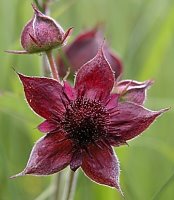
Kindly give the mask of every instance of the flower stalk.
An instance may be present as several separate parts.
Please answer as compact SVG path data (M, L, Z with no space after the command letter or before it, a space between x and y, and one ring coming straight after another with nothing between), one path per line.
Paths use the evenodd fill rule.
M70 170L69 178L67 187L65 191L65 195L64 193L65 196L64 200L73 200L74 194L75 194L76 184L77 180L78 172L73 172L75 171Z
M61 195L60 189L61 185L61 181L63 177L61 176L63 176L62 172L58 172L60 173L56 174L54 178L55 178L53 185L54 183L55 187L55 188L53 196L53 200L59 200L60 199L61 200L61 196L60 193Z
M47 52L46 50L46 55L48 59L51 71L52 75L54 79L58 80L59 83L60 81L59 74L58 73L56 64L54 60L53 53L52 55L52 50L48 50Z

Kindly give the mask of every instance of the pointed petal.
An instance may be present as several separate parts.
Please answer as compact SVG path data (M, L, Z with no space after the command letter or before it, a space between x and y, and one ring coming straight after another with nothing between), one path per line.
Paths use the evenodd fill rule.
M72 159L70 163L70 166L71 170L76 171L82 164L82 151L80 150L76 150L73 154Z
M58 66L60 66L59 70L59 74L63 77L65 75L66 71L65 69L68 67L71 67L71 71L74 72L78 70L83 65L90 60L96 55L98 50L99 44L101 44L103 40L103 36L102 39L97 32L96 28L89 31L86 31L78 35L75 39L70 45L66 45L64 49L63 50L63 55L58 54L57 60L58 64Z
M64 81L64 85L63 89L69 100L71 101L75 100L77 95L75 89L72 87L71 86L67 81Z
M123 65L121 60L118 55L117 55L114 53L109 49L107 48L109 47L106 47L104 52L108 61L111 66L112 70L114 71L115 79L117 79L122 73L123 69Z
M93 59L88 62L81 67L77 74L75 83L75 87L79 93L80 95L84 92L86 97L93 99L98 98L104 98L108 96L111 91L113 87L114 81L114 76L109 64L105 58L102 48L101 48Z
M61 133L51 133L43 137L39 140L37 142L34 146L30 156L29 160L25 169L20 173L13 177L19 176L22 176L27 174L36 175L47 175L55 173L63 169L70 163L72 155L72 142L64 137Z
M109 186L114 187L121 191L120 189L119 180L120 169L119 168L119 162L112 148L111 147L107 148L106 147L102 147L102 149L97 146L93 145L91 145L88 149L89 153L85 152L83 157L82 168L86 175L91 179L96 182L100 184L103 184ZM103 144L99 145L102 146L102 145Z
M53 131L59 127L59 124L58 124L54 122L49 120L45 120L45 121L41 123L38 127L38 130L44 133L48 133L52 131Z
M65 110L64 104L67 100L65 98L63 94L63 89L61 85L55 80L46 78L30 77L22 75L23 74L18 74L21 81L22 81L24 88L26 98L28 102L31 107L36 113L44 118L49 119L53 118L53 113L57 112L56 113L59 118Z
M148 80L143 82L140 82L132 80L124 80L117 83L114 89L114 91L120 94L122 100L124 101L128 101L133 102L139 104L143 104L145 100L146 96L146 92L149 87L153 84L153 82L152 80Z
M151 123L159 116L166 111L168 109L164 109L159 111L152 111L147 109L140 105L129 102L118 103L117 111L115 114L111 114L110 133L113 137L115 137L116 142L120 142L132 139L137 136L150 126Z
M63 44L64 42L66 45L66 41L68 37L72 34L73 27L70 28L66 31L64 35L61 43Z
M30 53L24 50L5 50L6 53L15 54L21 54L19 55L24 54L28 54Z

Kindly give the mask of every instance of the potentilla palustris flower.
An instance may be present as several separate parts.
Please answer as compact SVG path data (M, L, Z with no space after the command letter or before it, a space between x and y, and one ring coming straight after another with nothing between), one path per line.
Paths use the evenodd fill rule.
M153 111L146 109L142 106L132 102L123 101L119 102L119 94L115 94L111 93L114 85L114 75L103 53L101 48L95 57L80 68L75 78L75 85L73 89L67 82L60 83L55 80L47 78L30 77L19 74L19 77L23 84L26 98L32 109L39 115L46 120L38 126L38 129L46 135L36 142L31 153L29 160L24 170L15 176L21 176L29 174L36 175L47 175L55 173L70 165L71 170L75 171L80 167L89 178L98 183L117 188L120 192L119 176L120 172L118 159L111 146L117 146L128 143L127 141L137 136L145 130L158 116L162 114L165 110Z

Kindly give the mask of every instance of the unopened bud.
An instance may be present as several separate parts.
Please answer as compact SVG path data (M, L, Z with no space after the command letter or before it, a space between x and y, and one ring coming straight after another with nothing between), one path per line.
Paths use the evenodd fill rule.
M69 35L72 28L71 28L66 32L64 32L63 28L52 18L40 12L37 8L33 6L34 11L34 15L32 19L25 25L21 34L21 44L25 51L9 51L7 52L16 53L34 53L47 51L51 49L57 48L61 46L65 45L66 40Z

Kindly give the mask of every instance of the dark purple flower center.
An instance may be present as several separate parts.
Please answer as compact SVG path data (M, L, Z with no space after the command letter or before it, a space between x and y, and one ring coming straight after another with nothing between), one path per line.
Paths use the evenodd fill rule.
M104 138L107 134L107 120L109 116L106 110L101 104L100 102L93 100L89 100L81 98L80 98L75 101L70 103L70 104L66 110L65 117L63 121L63 124L64 128L69 135L69 136L74 142L76 146L80 148L84 148L91 143L95 143L95 142Z

